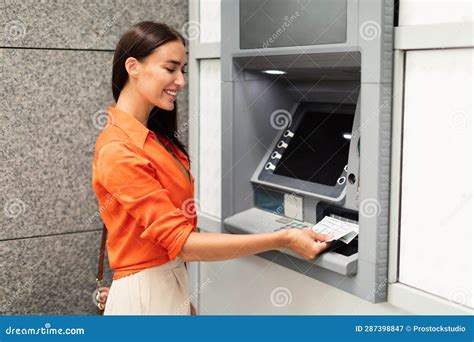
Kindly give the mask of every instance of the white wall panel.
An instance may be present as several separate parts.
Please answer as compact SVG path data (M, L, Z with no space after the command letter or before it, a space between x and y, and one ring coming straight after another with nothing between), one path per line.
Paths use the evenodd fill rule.
M221 116L220 63L220 59L211 59L207 60L200 60L199 81L199 177L199 199L201 212L215 217L220 219L221 211Z
M472 286L473 259L472 192L472 133L473 49L407 51L403 141L401 219L399 278L400 282L467 306L473 307Z
M221 33L220 11L221 7L220 4L220 0L200 0L200 39L201 43L212 43L221 41L220 31Z
M423 25L449 23L455 23L473 21L473 0L401 0L400 5L399 26L412 25Z

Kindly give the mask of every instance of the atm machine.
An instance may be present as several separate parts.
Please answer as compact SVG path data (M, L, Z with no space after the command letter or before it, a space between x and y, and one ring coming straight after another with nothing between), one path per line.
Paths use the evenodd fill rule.
M221 5L222 35L221 49L222 79L222 221L224 232L256 234L294 227L312 226L327 216L359 224L359 236L349 244L334 242L330 249L313 260L307 261L288 251L276 251L259 254L264 258L373 302L386 301L388 258L388 230L392 55L393 1L367 0L224 0Z

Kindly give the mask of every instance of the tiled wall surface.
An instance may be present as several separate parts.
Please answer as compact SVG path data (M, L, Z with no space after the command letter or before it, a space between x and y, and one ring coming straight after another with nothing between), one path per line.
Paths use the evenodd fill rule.
M98 2L90 0L46 0L38 1L0 0L0 114L1 120L0 149L0 226L0 314L94 314L92 295L94 289L101 233L101 223L96 214L98 209L96 199L91 187L91 164L95 139L104 123L104 110L113 103L110 84L113 50L121 33L136 22L144 20L163 21L180 31L187 19L187 0L146 1L105 0ZM181 125L187 121L187 93L183 91L178 103ZM182 131L181 137L186 143L187 133ZM109 283L112 274L109 270L106 277Z

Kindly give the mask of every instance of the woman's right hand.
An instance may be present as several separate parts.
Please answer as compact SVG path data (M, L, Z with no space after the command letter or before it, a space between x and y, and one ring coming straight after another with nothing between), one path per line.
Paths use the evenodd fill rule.
M304 259L309 260L313 259L322 252L330 246L331 242L324 242L331 237L326 235L315 233L310 226L309 228L302 229L292 228L287 230L288 238L288 242L287 247L303 257Z

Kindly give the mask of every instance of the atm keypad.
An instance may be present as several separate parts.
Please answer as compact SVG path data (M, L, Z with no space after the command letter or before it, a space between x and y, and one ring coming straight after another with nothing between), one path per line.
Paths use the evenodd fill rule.
M278 219L275 221L281 223L285 224L289 223L293 221L293 219L285 217L282 217Z
M276 222L283 223L284 225L274 230L278 231L283 229L296 228L301 228L312 227L314 224L309 223L301 221L290 219L292 218L283 217L278 219L277 218Z

